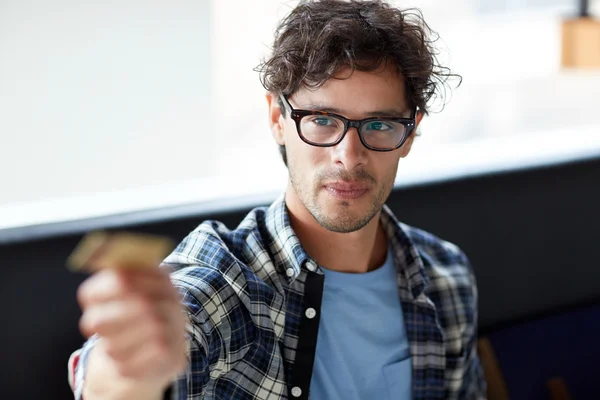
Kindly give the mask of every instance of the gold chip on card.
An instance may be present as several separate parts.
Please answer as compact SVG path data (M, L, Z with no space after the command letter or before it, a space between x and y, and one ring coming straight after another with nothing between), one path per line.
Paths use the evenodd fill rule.
M115 232L95 231L84 236L67 260L67 265L71 270L93 272L106 268L148 268L157 267L162 260L174 249L175 245L171 239L162 236L127 232Z

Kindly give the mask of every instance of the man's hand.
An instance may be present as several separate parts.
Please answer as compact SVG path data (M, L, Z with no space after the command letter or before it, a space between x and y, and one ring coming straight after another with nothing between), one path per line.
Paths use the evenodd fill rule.
M185 331L186 320L180 304L178 293L171 283L167 273L157 268L147 269L105 269L95 274L83 283L78 290L78 300L83 311L79 327L86 338L96 333L101 338L91 353L88 367L84 392L88 398L96 394L122 393L129 390L140 395L139 388L152 389L157 393L167 387L178 374L182 372L187 365ZM115 383L114 390L106 387Z

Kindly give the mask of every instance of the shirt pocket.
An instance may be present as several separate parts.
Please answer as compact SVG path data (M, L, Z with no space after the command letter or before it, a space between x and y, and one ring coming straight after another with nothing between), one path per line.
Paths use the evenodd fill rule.
M387 388L387 400L408 400L412 399L412 356L405 359L383 367L383 373Z

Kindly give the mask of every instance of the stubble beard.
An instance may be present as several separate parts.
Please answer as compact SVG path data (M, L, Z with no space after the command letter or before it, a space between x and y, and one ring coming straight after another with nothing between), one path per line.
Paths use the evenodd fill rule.
M366 226L381 210L393 186L393 177L391 185L388 181L380 185L364 170L354 174L344 171L326 174L317 172L312 184L304 180L295 174L295 170L290 164L289 168L291 184L300 201L317 222L321 226L329 231L339 233L349 233L357 231ZM371 190L366 194L371 197L370 206L365 212L356 213L353 209L350 201L328 200L330 207L335 208L335 213L324 209L326 205L319 201L319 197L323 200L324 191L322 182L329 180L363 181L370 182Z

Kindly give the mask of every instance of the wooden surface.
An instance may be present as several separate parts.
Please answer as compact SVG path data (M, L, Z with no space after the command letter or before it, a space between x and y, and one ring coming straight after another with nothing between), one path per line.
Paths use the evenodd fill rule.
M487 396L488 400L509 400L508 390L498 363L492 346L490 342L487 338L481 338L478 342L478 352L487 382Z
M556 377L558 378L552 378L546 383L550 393L550 400L573 400L567 388L566 382L562 378Z

